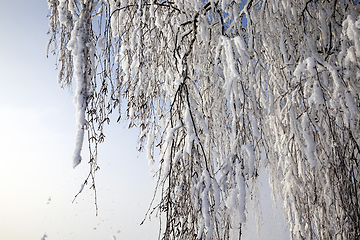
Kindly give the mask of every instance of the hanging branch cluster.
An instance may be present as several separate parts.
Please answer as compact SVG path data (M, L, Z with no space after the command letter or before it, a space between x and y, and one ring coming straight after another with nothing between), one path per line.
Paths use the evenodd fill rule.
M59 71L58 80L62 87L71 85L74 77L77 133L73 162L75 168L81 161L80 153L86 131L90 148L90 173L85 183L90 180L95 191L95 173L99 168L97 164L97 147L104 139L103 128L113 110L119 112L122 101L126 104L126 115L130 127L140 127L140 149L144 148L151 163L159 162L157 190L162 198L149 211L161 215L166 220L160 233L164 239L233 239L241 237L241 228L246 219L246 209L250 200L258 194L257 178L261 164L268 169L275 199L283 201L292 236L298 239L356 239L360 237L359 189L360 130L359 126L360 58L360 26L359 7L351 1L322 0L312 1L215 1L179 0L173 1L137 0L48 0L49 8L50 36L49 47L58 57Z

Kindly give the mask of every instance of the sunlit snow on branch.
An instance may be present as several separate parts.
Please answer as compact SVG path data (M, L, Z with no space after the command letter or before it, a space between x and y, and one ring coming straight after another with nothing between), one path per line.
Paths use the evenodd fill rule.
M293 239L360 239L359 185L360 122L360 30L359 5L351 1L294 1L222 1L178 0L174 1L120 0L48 0L49 7L50 47L58 53L59 83L63 87L73 84L75 88L74 100L77 130L73 160L74 168L80 163L83 143L86 133L90 148L90 172L84 183L95 189L95 173L99 168L97 164L97 145L104 141L104 125L110 121L109 115L114 112L121 114L120 106L125 107L129 127L139 127L139 150L145 149L150 166L158 166L154 173L158 180L154 200L147 214L162 215L164 220L160 235L165 239L238 239L247 217L249 202L258 199L258 177L260 167L266 167L269 173L274 198L282 202Z

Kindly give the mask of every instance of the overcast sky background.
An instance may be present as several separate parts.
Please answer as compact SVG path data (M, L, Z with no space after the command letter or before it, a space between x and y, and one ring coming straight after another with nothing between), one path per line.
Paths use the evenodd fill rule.
M0 239L7 240L41 239L46 234L47 240L80 239L88 240L117 239L133 240L144 239L157 239L158 221L154 218L141 226L138 225L143 219L154 190L155 181L150 173L145 154L136 151L138 130L134 129L128 130L125 123L119 124L113 123L105 129L106 139L99 149L99 164L101 168L97 175L99 215L95 216L93 192L86 187L83 192L73 204L72 201L88 173L86 145L83 151L83 162L76 169L72 169L71 157L75 138L75 109L72 103L73 94L69 89L62 90L57 83L55 65L55 57L46 58L45 49L48 38L48 24L47 19L48 9L46 0L0 0L2 13L0 15L0 195ZM263 217L260 235L256 233L255 224L251 212L245 227L243 239L289 239L284 220L279 209L275 218L270 197L270 190L265 176L262 180L261 196Z

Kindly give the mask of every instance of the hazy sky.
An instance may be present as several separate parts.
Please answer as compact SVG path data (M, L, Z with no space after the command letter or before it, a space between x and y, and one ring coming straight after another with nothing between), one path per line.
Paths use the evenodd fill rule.
M77 240L126 239L157 239L157 220L153 218L151 222L147 221L143 226L138 226L144 216L152 196L155 181L151 176L145 155L136 151L138 130L127 130L124 124L113 124L105 129L106 139L99 149L99 164L101 168L97 176L99 216L95 217L95 208L93 202L93 192L86 187L75 203L71 203L85 178L88 170L87 162L86 145L83 152L84 161L76 169L72 169L71 157L75 138L75 109L72 103L72 92L66 89L62 91L56 81L55 57L46 58L45 49L48 38L47 0L0 0L2 12L0 16L0 188L0 240L11 240L40 239L46 234L48 240ZM255 234L255 224L251 215L245 228L244 239L288 239L288 233L284 227L284 221L280 214L274 218L268 185L264 177L261 193L264 217L260 235Z

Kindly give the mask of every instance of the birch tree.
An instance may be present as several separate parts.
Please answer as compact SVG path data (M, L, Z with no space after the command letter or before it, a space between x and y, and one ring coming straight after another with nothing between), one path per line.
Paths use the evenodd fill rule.
M158 162L156 191L160 194L160 202L153 202L148 214L159 214L165 220L160 237L164 239L241 239L242 224L246 222L247 208L257 198L259 191L257 184L260 166L269 170L274 201L282 201L293 239L360 239L359 189L360 119L360 8L356 1L316 0L286 0L210 1L188 0L48 0L50 12L48 53L56 54L58 61L58 82L62 87L75 86L74 100L77 130L73 158L74 168L81 162L81 151L85 136L90 144L89 175L84 183L95 189L95 175L98 168L97 147L104 139L103 126L110 122L109 115L115 112L121 118L121 107L125 108L129 127L139 127L140 150L145 150L150 164Z

